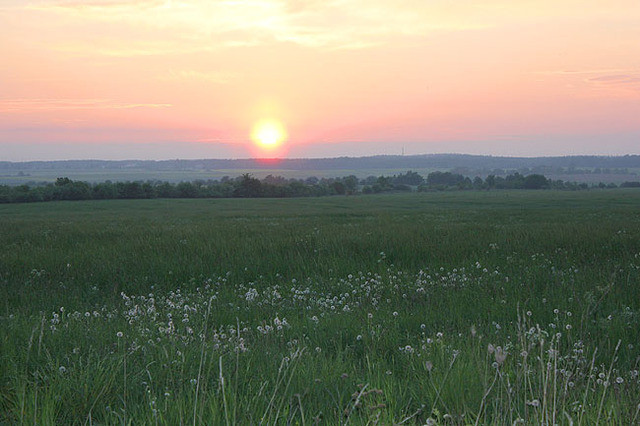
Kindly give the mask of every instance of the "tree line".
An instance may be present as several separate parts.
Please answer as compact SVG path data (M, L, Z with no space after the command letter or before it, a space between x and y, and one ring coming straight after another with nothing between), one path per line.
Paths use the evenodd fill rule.
M323 178L311 177L304 179L287 178L269 175L263 179L259 179L247 173L235 178L225 177L219 180L199 180L188 182L173 183L162 181L139 181L90 183L83 181L72 180L67 177L59 177L54 183L12 186L0 185L0 203L10 203L67 200L133 199L168 198L278 198L365 194L410 191L425 192L429 191L515 189L541 190L546 189L579 190L594 188L617 188L616 183L591 185L585 183L565 182L558 180L551 180L540 174L523 175L517 172L506 176L489 175L484 179L478 176L473 179L456 173L436 171L428 174L426 178L413 171L408 172L390 176L370 176L364 179L360 179L353 175L337 178ZM624 182L620 187L640 187L640 182Z

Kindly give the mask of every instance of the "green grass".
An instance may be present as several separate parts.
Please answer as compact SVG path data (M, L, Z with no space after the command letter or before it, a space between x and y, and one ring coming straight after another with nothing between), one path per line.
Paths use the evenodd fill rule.
M464 192L294 199L161 200L68 202L0 206L0 423L176 424L181 423L345 424L510 423L522 418L526 423L627 424L638 420L640 315L640 190L567 192L542 191Z

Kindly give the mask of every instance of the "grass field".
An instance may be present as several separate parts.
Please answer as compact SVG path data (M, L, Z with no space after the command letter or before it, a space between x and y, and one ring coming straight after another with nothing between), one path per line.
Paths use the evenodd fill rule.
M71 424L564 424L631 424L640 422L640 190L575 191L522 191L460 192L296 199L161 200L62 202L0 206L0 423Z

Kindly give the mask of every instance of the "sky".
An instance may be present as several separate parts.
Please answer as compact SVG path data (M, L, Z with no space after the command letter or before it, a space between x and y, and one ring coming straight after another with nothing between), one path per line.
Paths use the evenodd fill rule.
M607 155L640 154L640 0L63 0L0 0L0 161L72 159L137 159L358 156L385 154L461 153L527 156L602 154ZM256 125L267 120L284 129L277 142L268 146L255 141Z

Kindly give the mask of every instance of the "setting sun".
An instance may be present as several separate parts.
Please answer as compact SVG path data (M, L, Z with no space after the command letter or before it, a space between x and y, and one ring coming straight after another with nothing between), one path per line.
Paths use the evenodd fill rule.
M286 138L286 132L282 124L273 120L264 120L257 123L254 127L252 134L252 139L259 148L266 150L273 150L281 146Z

